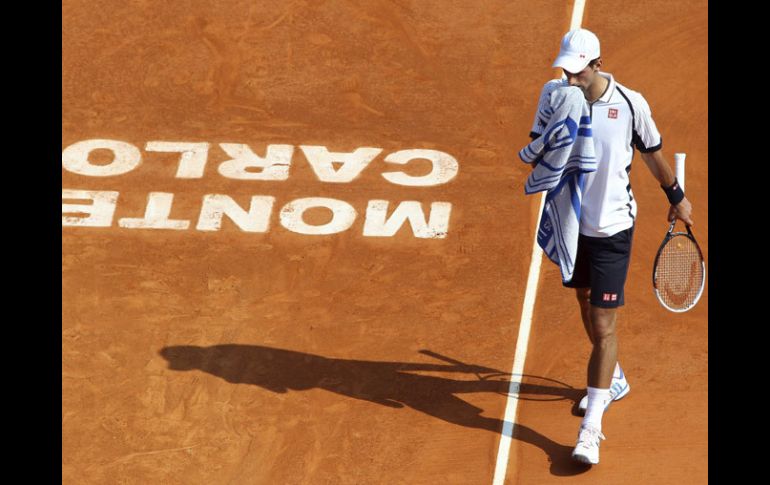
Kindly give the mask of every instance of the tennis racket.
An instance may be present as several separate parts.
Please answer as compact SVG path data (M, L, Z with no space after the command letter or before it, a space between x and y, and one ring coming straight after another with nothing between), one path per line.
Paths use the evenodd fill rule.
M705 264L701 250L691 230L690 225L686 225L687 232L673 232L677 219L673 220L657 253L653 268L653 285L655 294L659 302L667 309L673 312L684 312L694 307L701 297L705 284ZM684 169L685 153L676 153L675 160L677 178L684 191Z

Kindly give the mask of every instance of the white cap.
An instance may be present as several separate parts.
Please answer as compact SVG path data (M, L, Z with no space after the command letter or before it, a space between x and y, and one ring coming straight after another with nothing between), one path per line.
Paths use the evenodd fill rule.
M585 29L576 29L565 34L562 40L559 54L554 63L553 67L561 68L573 74L581 71L593 60L600 57L600 45L599 40L596 35Z

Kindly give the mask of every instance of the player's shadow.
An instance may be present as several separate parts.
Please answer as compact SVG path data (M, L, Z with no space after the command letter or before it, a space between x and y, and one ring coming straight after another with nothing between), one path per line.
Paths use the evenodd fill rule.
M159 353L167 360L170 369L179 371L198 370L212 374L232 383L251 384L278 393L319 388L349 397L368 401L394 408L409 407L454 424L501 433L505 432L504 420L482 416L483 410L457 397L464 393L494 392L508 395L510 373L482 366L462 363L428 350L420 350L423 354L442 360L445 364L367 361L329 358L301 352L255 345L218 345L213 347L179 346L165 347ZM573 475L589 469L571 459L572 446L562 445L526 426L516 424L513 437L541 448L548 455L553 475ZM582 397L583 391L554 380L540 377L524 376L523 380L534 380L539 383L520 383L518 395L519 400L571 400L574 404ZM420 374L414 372L437 372L469 374L475 378L461 380ZM539 384L545 382L555 385Z

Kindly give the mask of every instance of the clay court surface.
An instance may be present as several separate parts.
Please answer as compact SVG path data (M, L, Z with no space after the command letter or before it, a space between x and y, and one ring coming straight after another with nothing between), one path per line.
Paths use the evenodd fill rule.
M492 484L529 268L539 197L523 195L528 169L515 154L526 144L542 83L561 74L550 67L572 12L572 1L339 0L122 2L65 0L62 5L62 149L87 140L116 140L138 148L142 164L125 174L99 177L62 170L63 190L119 192L112 223L104 227L62 226L62 479L66 484ZM637 153L630 177L639 208L625 307L619 312L620 359L633 390L605 414L601 464L589 469L570 461L580 420L572 411L585 389L585 367L590 351L572 291L562 288L557 266L543 260L505 484L703 484L708 475L708 279L701 303L685 314L668 313L654 298L650 277L654 256L666 229L666 198ZM707 1L588 1L582 23L602 39L603 70L646 96L663 137L664 153L672 166L674 152L687 152L687 194L694 208L695 231L708 265L708 110ZM389 201L388 215L403 201L418 201L427 216L434 201L452 204L445 237L417 238L408 221L393 236L365 236L368 203L373 200ZM293 200L319 197L344 201L358 214L349 229L326 235L300 234L282 225L279 211ZM220 175L216 167L231 158L219 144L244 144L261 157L269 144L294 146L287 180L237 180ZM218 230L196 230L204 195L225 194L246 209L253 195L276 200L265 231L245 231L226 216ZM372 146L383 150L349 183L322 182L299 146L320 146L339 153ZM382 174L398 170L417 178L432 171L426 159L399 165L384 161L389 154L416 149L444 152L458 161L457 176L437 186L391 184ZM174 194L169 219L191 221L187 230L120 227L120 218L143 218L150 193ZM205 172L198 178L177 178L181 154L146 150L149 142L209 143ZM332 218L329 210L314 208L303 214L306 224L322 226ZM110 164L109 151L92 152L93 164Z

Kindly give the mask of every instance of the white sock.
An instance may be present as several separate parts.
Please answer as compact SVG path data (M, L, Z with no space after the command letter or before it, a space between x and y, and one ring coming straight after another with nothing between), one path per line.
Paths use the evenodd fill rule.
M581 426L589 425L596 428L601 431L601 421L605 409L610 400L610 392L609 388L603 389L591 387L587 387L588 396L587 409L583 420Z
M616 362L616 365L613 374L613 379L619 379L622 374L622 372L618 362Z

